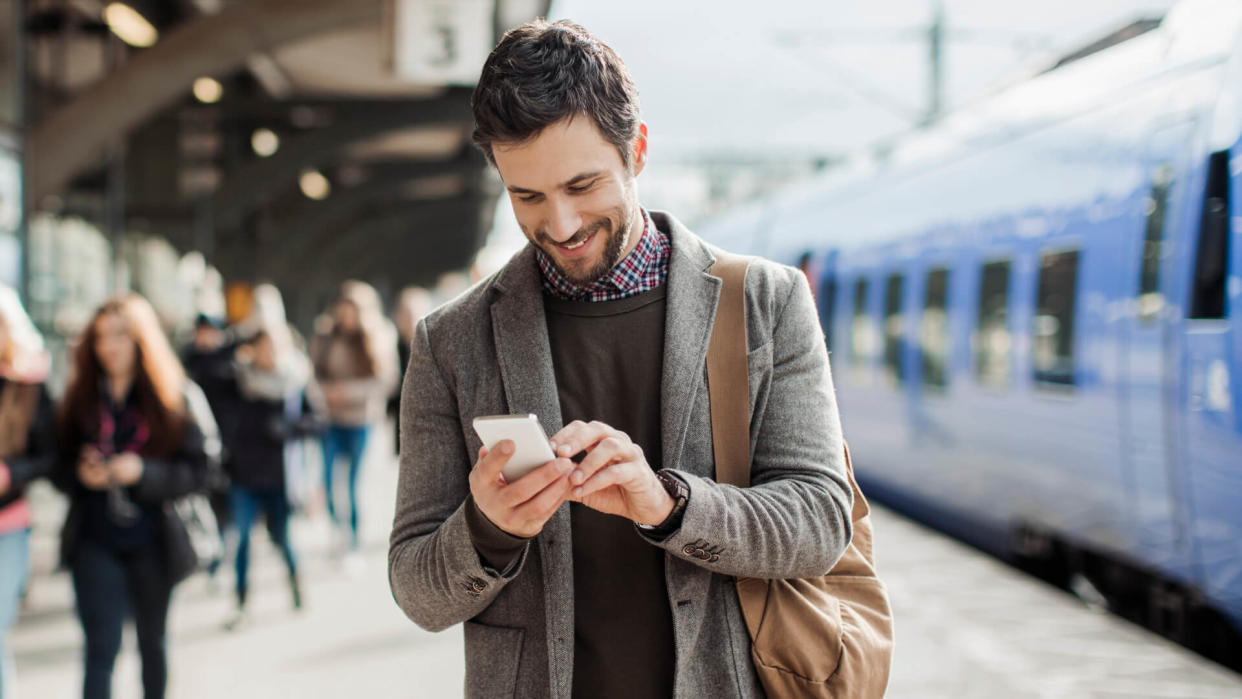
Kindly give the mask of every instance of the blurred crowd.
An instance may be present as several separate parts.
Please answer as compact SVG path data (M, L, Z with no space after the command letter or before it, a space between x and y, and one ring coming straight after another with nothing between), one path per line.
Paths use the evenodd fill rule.
M365 282L348 281L317 322L309 342L289 324L280 290L269 284L255 287L248 317L231 325L220 318L199 314L186 347L176 352L149 301L134 292L117 296L100 305L70 349L68 382L58 402L49 391L50 356L15 291L0 284L0 699L14 696L16 670L5 642L29 583L31 504L25 494L34 480L48 479L69 503L60 535L60 566L71 574L77 614L84 634L84 697L108 697L126 619L132 619L141 660L144 696L163 697L167 681L166 626L174 586L195 572L204 571L215 581L231 568L235 606L221 626L233 632L247 625L251 530L260 519L285 564L291 609L303 607L303 583L289 525L292 514L322 507L331 523L333 559L350 575L361 567L358 486L364 455L377 425L398 410L399 387L416 321L429 310L430 294L414 287L400 294L392 322L385 316L379 293Z

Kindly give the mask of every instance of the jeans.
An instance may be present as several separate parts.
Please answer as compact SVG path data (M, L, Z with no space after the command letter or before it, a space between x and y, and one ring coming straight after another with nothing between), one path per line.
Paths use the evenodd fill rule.
M262 510L270 539L281 551L291 577L295 577L297 572L296 558L289 540L288 527L290 508L284 489L266 490L252 490L235 484L232 488L232 510L238 533L238 545L236 555L236 591L239 607L244 605L247 597L250 531L258 511Z
M172 587L168 581L163 558L157 546L149 546L132 553L118 553L84 537L72 561L72 574L78 613L85 636L85 672L83 696L87 699L110 698L113 667L121 646L123 622L128 611L132 611L142 663L142 679L145 699L161 699L164 695L167 679L166 623Z
M0 535L0 699L7 697L11 699L16 691L16 681L13 663L6 641L8 631L16 621L21 594L25 583L28 567L28 550L29 530L20 530Z
M351 547L356 550L359 546L358 523L357 481L362 464L362 460L370 431L370 426L349 426L331 425L323 437L324 480L327 509L334 523L339 524L334 498L333 481L333 474L335 462L339 453L344 452L349 456L348 491L350 514Z

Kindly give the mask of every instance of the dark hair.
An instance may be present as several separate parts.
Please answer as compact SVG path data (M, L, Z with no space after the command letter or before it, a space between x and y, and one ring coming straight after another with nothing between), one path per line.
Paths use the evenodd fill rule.
M186 380L184 371L161 328L157 315L147 301L137 294L129 293L110 299L99 307L79 337L72 356L73 370L61 407L60 423L63 439L75 448L98 427L101 380L105 373L99 362L95 347L100 319L106 315L116 315L123 319L137 347L136 365L133 388L138 410L150 426L150 441L143 450L144 455L167 456L179 448L187 418L183 395Z
M638 91L626 66L612 49L577 24L563 19L553 23L539 18L507 32L489 56L473 93L472 104L475 123L472 139L494 166L493 143L519 144L536 137L547 127L564 119L582 115L590 117L606 139L617 148L627 169L632 165L631 145L638 134L640 119Z

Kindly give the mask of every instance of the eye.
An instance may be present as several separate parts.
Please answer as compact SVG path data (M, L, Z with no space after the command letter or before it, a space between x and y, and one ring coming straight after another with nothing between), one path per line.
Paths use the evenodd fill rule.
M584 192L590 189L597 181L593 180L582 185L576 185L568 187L568 191L575 194Z
M519 196L518 199L519 201L527 203L531 203L536 201L542 196L539 194L528 194L530 195Z

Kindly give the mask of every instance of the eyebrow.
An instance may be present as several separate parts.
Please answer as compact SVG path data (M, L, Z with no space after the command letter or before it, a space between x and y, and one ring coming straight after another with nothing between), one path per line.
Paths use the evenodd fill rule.
M566 188L590 179L596 178L603 174L603 171L593 171L579 174L561 184L556 188ZM541 192L511 185L507 185L507 190L515 194L540 194Z

